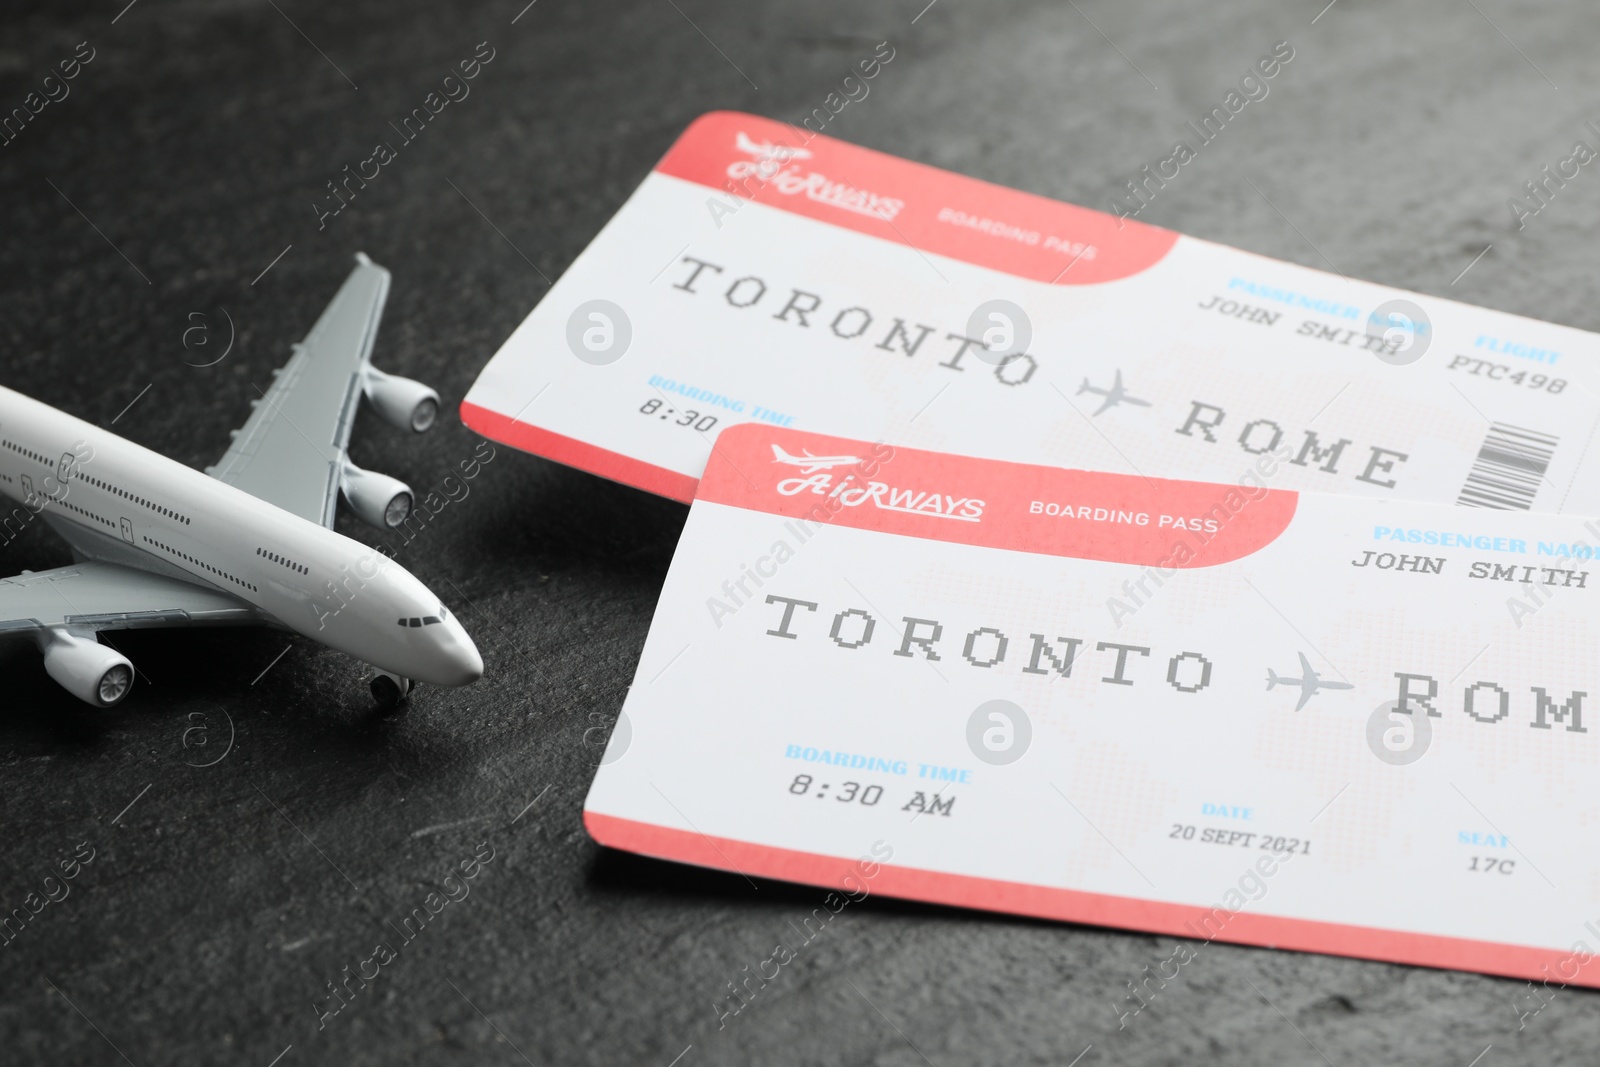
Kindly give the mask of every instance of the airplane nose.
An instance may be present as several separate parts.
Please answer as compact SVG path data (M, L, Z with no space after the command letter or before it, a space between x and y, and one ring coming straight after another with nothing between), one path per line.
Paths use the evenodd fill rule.
M440 686L455 687L471 684L482 676L484 667L482 658L471 638L453 617L438 624L426 627L418 635L423 637L422 645L413 645L414 658L406 672L417 680Z
M459 680L456 685L466 685L477 681L483 675L484 667L481 655L472 641L463 631L461 635L462 643L456 650L454 662L459 672Z
M475 682L482 676L484 667L481 655L470 637L457 621L452 618L440 629L445 631L444 653L447 666L446 672L451 679L438 684L462 686Z

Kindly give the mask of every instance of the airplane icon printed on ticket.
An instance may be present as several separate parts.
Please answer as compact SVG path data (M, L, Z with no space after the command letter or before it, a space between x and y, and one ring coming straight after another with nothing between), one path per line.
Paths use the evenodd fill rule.
M1299 687L1301 694L1294 710L1299 711L1303 709L1311 698L1322 690L1339 690L1354 689L1353 683L1322 681L1317 673L1313 668L1302 651L1299 656L1303 677L1297 678L1280 676L1269 668L1266 687L1269 691L1280 685Z
M1097 416L1112 407L1124 403L1137 406L1150 407L1152 402L1129 395L1125 388L1120 369L1115 372L1114 383L1108 388L1103 389L1092 385L1086 376L1083 381L1076 395L1087 393L1095 394L1104 398L1099 408L1093 412L1091 417Z
M862 464L864 461L858 457L849 455L827 456L815 456L808 450L803 450L803 455L795 456L788 453L777 444L772 444L774 462L792 465L801 468L801 473L809 474L839 466Z

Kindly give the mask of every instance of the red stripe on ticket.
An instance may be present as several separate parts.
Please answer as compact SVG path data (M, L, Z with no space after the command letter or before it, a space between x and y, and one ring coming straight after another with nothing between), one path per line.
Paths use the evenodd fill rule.
M731 427L720 435L699 486L697 499L820 523L949 542L1059 556L1177 569L1211 566L1248 556L1274 540L1289 526L1299 497L1294 491L1268 489L1247 469L1238 484L1203 483L1014 463L875 444L749 423Z
M1035 281L1066 285L1102 283L1135 275L1162 259L1179 237L1174 232L934 168L843 142L780 122L736 112L712 112L696 120L656 166L657 172L722 190L726 213L750 201Z

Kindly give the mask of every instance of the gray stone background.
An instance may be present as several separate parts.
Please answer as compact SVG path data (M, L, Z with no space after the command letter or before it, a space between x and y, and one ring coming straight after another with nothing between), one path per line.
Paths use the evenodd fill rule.
M1581 137L1595 144L1594 13L1586 7L1511 0L1394 4L1360 0L1231 3L754 3L723 0L376 2L137 0L13 3L0 16L0 108L8 112L84 39L96 57L0 156L0 362L4 383L198 467L215 460L269 369L280 364L363 249L395 273L377 361L437 385L452 410L481 366L695 115L727 106L798 121L880 40L892 41L897 58L829 131L866 146L1097 208L1280 39L1296 59L1141 216L1149 221L1286 260L1591 329L1600 180L1588 167L1519 232L1505 201ZM821 892L604 853L581 830L580 804L631 675L686 509L504 448L400 559L455 606L484 650L488 675L466 691L424 691L401 718L372 714L359 665L305 641L262 632L142 633L117 638L146 680L116 714L90 715L48 681L31 647L0 648L0 907L10 910L81 840L97 851L65 900L48 907L0 952L0 1060L10 1063L440 1064L1043 1063L1439 1064L1594 1063L1600 1020L1592 994L1564 990L1536 1017L1523 982L1213 944L1122 1031L1113 1008L1128 982L1173 951L1172 940L874 899L850 907L723 1030L712 1004L820 901ZM324 230L312 205L345 164L353 164L482 40L497 51L467 99L451 106ZM320 1031L326 989L482 840L497 853L482 876ZM428 437L404 439L367 415L356 430L355 461L432 488L476 442L454 417ZM37 527L0 551L6 571L67 563L63 546ZM230 358L197 370L228 338ZM1375 877L1372 894L1412 891Z

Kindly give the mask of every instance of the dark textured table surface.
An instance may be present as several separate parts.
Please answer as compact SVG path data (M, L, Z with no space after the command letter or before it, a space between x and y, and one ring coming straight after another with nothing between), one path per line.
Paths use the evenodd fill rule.
M254 396L363 250L395 273L376 361L436 385L452 410L482 365L696 114L728 106L799 121L877 41L891 40L897 58L828 131L874 148L1097 208L1280 39L1293 43L1295 61L1140 217L1286 260L1591 329L1600 180L1588 167L1520 230L1505 203L1598 120L1591 10L1514 0L1392 5L1360 0L1147 5L943 2L758 4L702 0L311 3L301 0L8 3L0 22L0 112L20 105L62 59L93 56L0 153L0 362L4 383L198 467L219 456ZM0 907L17 908L57 861L88 841L93 862L0 953L0 1062L57 1064L740 1063L1247 1063L1592 1064L1600 1055L1600 999L1564 990L1537 1015L1524 982L1213 944L1123 1030L1113 1006L1145 968L1172 954L1171 940L871 899L852 907L723 1028L715 1007L822 894L603 852L583 833L580 806L641 646L686 509L505 448L398 558L457 607L484 652L488 674L468 690L423 690L404 716L374 715L358 664L306 641L258 631L140 633L115 638L146 680L115 714L89 714L48 680L32 647L0 647ZM483 41L494 53L481 75L342 212L318 222L326 183L357 162ZM494 858L454 902L324 1026L328 989L484 841ZM435 487L477 443L453 416L430 436L404 440L367 415L356 429L355 461ZM37 526L0 550L5 571L66 563L65 547Z

